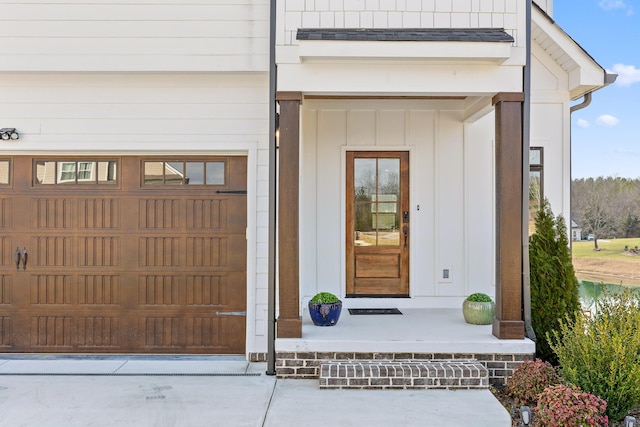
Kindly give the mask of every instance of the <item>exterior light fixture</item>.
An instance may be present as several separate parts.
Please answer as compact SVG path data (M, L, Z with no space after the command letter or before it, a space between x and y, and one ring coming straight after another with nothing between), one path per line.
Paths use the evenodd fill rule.
M0 130L0 138L3 140L15 140L19 139L19 135L16 131L15 128L3 128L1 129Z
M635 417L631 416L626 416L624 420L624 427L637 427L636 421Z
M520 409L520 415L524 425L528 425L531 421L531 409L527 406L521 406Z

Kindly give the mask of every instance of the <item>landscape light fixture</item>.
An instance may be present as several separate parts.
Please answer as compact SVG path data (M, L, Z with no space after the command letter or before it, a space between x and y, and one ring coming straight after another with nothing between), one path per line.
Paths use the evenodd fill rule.
M531 420L531 409L527 406L521 406L520 409L520 415L524 425L529 425L529 424Z
M637 427L636 421L635 417L631 416L626 416L624 420L624 427Z
M3 128L1 129L0 130L0 138L3 140L15 140L19 139L19 135L16 131L15 128Z

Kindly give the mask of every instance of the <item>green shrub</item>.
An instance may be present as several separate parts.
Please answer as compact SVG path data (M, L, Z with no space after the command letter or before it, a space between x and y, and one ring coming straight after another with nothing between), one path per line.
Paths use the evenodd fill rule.
M536 402L538 394L549 386L559 384L561 379L553 366L547 362L537 359L534 361L526 361L521 364L514 370L513 375L507 380L507 393L521 404L525 404L529 405Z
M538 397L538 403L536 409L537 421L537 425L541 427L584 426L608 427L608 417L604 415L607 405L603 399L588 393L584 392L575 386L558 384L545 389Z
M466 298L467 301L474 302L492 302L492 301L491 297L486 294L482 293L473 293Z
M591 320L584 313L572 319L567 318L551 336L551 346L558 356L561 365L560 374L565 380L578 386L583 390L601 397L607 401L608 406L607 413L611 419L618 420L624 417L628 411L640 402L640 303L638 296L628 291L616 294L604 293L598 304L598 311Z
M315 303L332 304L340 301L338 297L335 295L331 293L327 292L320 292L315 295L310 301L313 303Z
M544 201L535 218L535 233L529 238L531 302L532 324L536 337L536 355L542 359L548 361L554 365L558 364L557 358L550 346L546 334L557 329L560 321L566 314L573 316L580 311L580 304L578 294L578 282L575 275L570 256L566 225L562 216L554 217L547 200Z

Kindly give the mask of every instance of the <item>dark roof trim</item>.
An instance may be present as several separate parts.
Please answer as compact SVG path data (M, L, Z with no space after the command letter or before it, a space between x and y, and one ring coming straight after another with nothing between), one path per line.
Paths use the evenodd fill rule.
M297 30L297 40L324 40L347 41L410 41L453 42L513 42L514 38L502 29L487 28L467 29L436 29L418 28L411 29L407 28L397 29L388 28L384 29L355 28L349 29L319 29L306 28Z

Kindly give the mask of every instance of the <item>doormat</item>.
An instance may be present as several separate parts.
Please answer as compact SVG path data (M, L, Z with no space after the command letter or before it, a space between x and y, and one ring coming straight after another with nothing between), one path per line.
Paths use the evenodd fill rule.
M402 313L396 308L349 308L348 310L351 315L390 315L397 314L401 315Z

